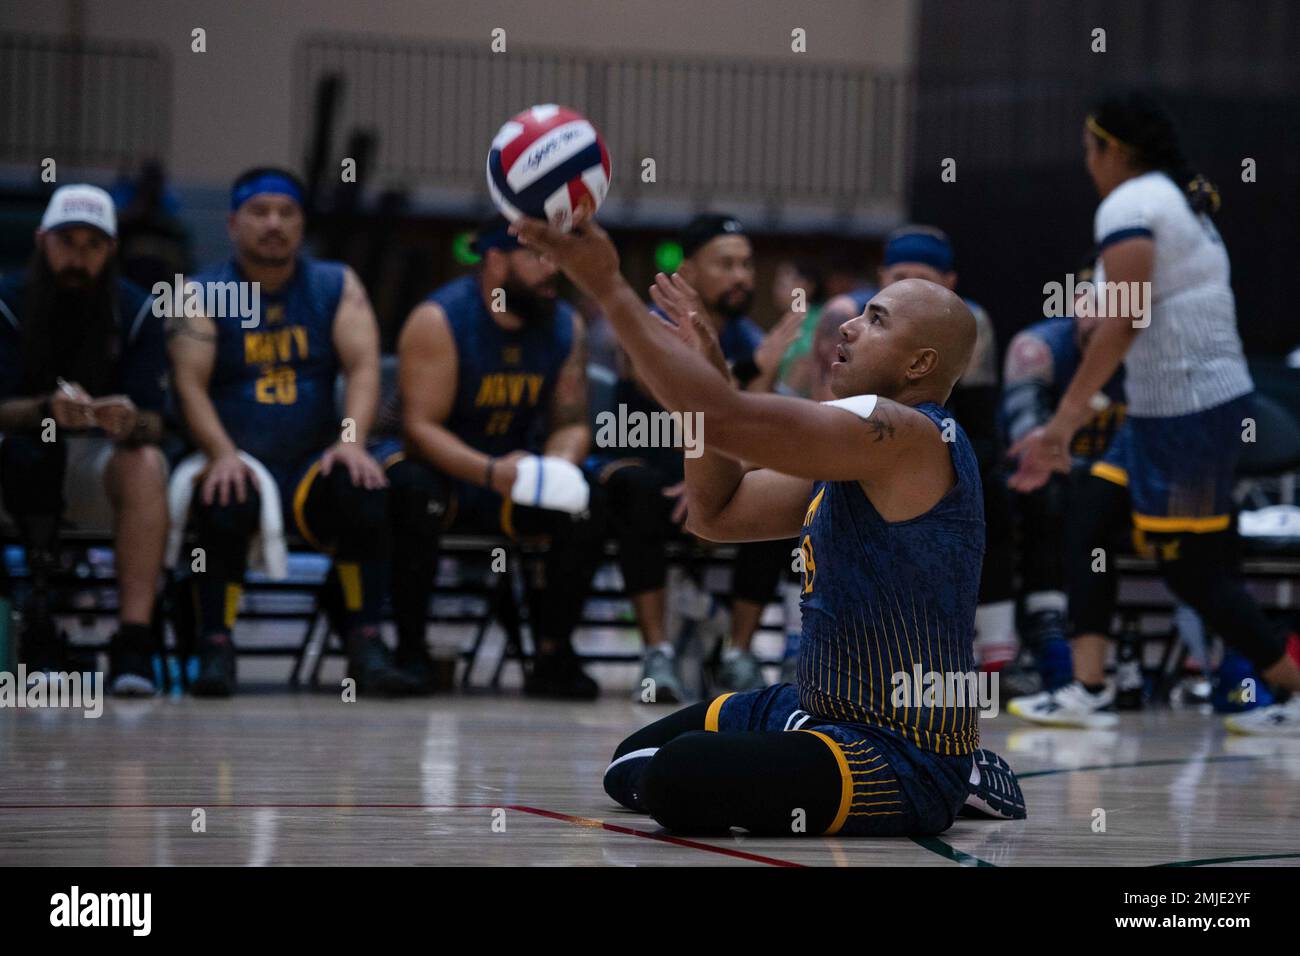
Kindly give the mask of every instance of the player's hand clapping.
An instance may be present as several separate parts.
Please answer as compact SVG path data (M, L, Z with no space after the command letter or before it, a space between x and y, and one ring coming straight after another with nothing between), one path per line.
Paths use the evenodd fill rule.
M698 351L723 375L729 378L730 372L715 331L704 317L704 308L696 290L679 275L675 273L670 277L662 273L657 273L654 285L650 289L650 296L658 307L672 322L674 331L680 339Z
M1068 473L1071 466L1069 443L1072 437L1055 420L1032 430L1009 449L1008 456L1020 458L1016 472L1008 480L1008 486L1019 493L1029 493L1045 485L1054 472Z
M753 358L756 365L762 373L773 373L790 347L798 337L807 314L789 310L764 337L754 352Z

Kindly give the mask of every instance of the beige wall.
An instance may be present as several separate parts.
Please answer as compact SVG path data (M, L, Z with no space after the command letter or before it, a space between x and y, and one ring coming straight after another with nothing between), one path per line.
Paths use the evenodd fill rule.
M640 51L763 58L790 58L790 31L797 26L807 30L809 59L899 69L912 65L918 0L457 0L369 0L18 0L0 4L0 29L60 34L79 21L86 37L143 40L161 45L171 53L174 85L172 166L182 182L224 182L233 171L258 160L290 164L291 57L300 36L318 32L362 32L394 37L481 41L487 48L492 28L505 28L510 46ZM189 32L197 26L207 30L207 53L191 53Z

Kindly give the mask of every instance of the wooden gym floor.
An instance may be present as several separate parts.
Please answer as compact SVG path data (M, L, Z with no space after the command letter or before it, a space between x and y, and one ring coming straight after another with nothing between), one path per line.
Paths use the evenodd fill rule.
M1300 740L1231 737L1213 716L1194 711L1157 710L1126 716L1114 733L1032 728L1005 714L983 723L984 744L1004 754L1021 775L1031 817L1025 822L960 821L940 838L917 840L761 839L737 833L726 839L678 839L612 804L599 785L614 746L626 733L664 712L614 691L594 705L527 702L515 693L458 695L414 701L344 703L326 692L293 694L265 685L223 702L176 699L107 702L100 719L84 719L79 711L0 709L0 864L35 865L267 864L742 865L1294 865L1300 862ZM1098 810L1105 810L1105 832L1093 832ZM200 808L206 832L194 832Z

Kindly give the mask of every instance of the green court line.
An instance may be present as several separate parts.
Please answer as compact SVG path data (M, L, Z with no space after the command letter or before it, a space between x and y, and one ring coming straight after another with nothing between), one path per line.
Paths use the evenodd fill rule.
M987 867L995 867L996 865L953 847L937 837L911 837L912 842L923 848L964 866Z
M1124 763L1102 764L1068 768L1062 768L1021 773L1015 775L1021 780L1036 777L1078 772L1179 765L1186 764L1197 758L1180 758ZM1256 761L1264 757L1249 755L1224 755L1222 756L1201 758L1202 762L1211 763Z
M1188 764L1193 758L1141 761L1044 770L1017 774L1017 778L1021 780L1036 777L1078 772L1177 765ZM996 867L996 865L953 847L937 837L911 838L912 842L923 848L962 865L980 867ZM1155 866L1193 866L1238 860L1285 858L1300 858L1300 854L1279 854L1270 856L1238 857L1159 864ZM1250 755L1224 755L1202 758L1203 762L1212 763L1256 761L1263 757Z
M1258 860L1281 859L1293 859L1300 858L1300 853L1286 853L1284 854L1274 854L1252 855L1212 858L1173 862L1152 865L1156 868L1181 867L1192 867L1216 864Z

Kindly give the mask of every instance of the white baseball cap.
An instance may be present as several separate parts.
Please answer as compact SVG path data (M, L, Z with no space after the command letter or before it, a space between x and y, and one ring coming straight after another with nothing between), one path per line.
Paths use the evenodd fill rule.
M116 238L117 233L116 216L113 201L106 191L96 186L85 184L73 184L59 187L52 195L41 221L40 230L45 231L73 225L84 225L98 229L110 238Z

